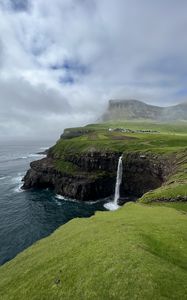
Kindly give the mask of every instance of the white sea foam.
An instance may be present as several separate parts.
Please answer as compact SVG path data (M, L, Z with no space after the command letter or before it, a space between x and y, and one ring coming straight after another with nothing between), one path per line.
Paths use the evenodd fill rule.
M57 195L59 194L55 195L55 199L56 198L60 200L65 200L65 197L61 195Z
M95 201L83 201L75 199L69 198L63 197L65 196L59 195L58 194L56 195L55 196L56 199L66 201L80 203L90 205L95 205L93 204L100 203L102 201L104 201L104 199L100 199Z
M78 200L64 197L65 196L59 195L57 194L55 197L56 199L65 201L74 202L80 202Z
M8 178L10 178L10 176L2 176L4 177L0 177L0 180L4 180Z
M48 147L40 147L40 150L45 150L49 149L49 145Z
M13 191L19 193L24 191L21 189L21 188L23 184L22 181L22 179L24 175L23 173L18 173L18 176L12 178L12 183L17 185L15 186L17 187L14 187Z
M100 200L92 201L84 201L84 203L86 203L88 205L93 205L99 203L101 203L103 201L104 203L104 199L98 199Z
M19 186L14 189L14 192L19 193L24 192L24 190L22 188L21 190L22 184L23 183L19 184Z
M17 183L21 183L23 177L24 176L19 173L18 176L12 178L12 183L16 184Z
M14 158L11 158L3 161L3 163L11 161L17 161L21 160L26 159L37 157L42 157L42 158L46 157L46 154L42 154L37 153L33 154L30 154Z
M45 154L41 154L37 153L39 154L35 153L37 154L30 154L27 156L28 158L42 156L47 156Z
M107 210L114 211L118 209L119 209L120 206L118 205L113 201L114 202L109 202L105 204L104 205L104 206Z
M36 157L44 157L47 155L43 154L35 153L37 154L29 154L26 156L21 157L21 159L26 159Z

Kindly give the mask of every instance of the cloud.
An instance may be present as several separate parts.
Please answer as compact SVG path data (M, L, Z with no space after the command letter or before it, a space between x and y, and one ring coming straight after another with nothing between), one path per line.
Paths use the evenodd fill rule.
M1 8L2 9L12 11L20 12L24 11L28 11L30 7L30 1L28 0L2 0L0 4Z
M187 61L187 37L186 33L187 21L186 11L187 7L187 1L165 0L152 1L146 0L55 0L51 1L39 0L1 0L0 5L0 125L0 139L16 137L26 138L30 136L37 138L60 134L64 127L75 126L92 122L100 116L105 108L109 98L137 98L149 103L167 105L177 102L186 97Z

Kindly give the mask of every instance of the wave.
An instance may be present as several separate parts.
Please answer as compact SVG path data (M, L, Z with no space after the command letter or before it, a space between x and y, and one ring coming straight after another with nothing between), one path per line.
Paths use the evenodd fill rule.
M55 196L56 199L66 201L79 203L89 205L94 205L98 203L105 202L109 199L108 198L100 199L99 199L95 201L83 201L75 199L69 198L63 197L65 196L59 195L58 194L56 195ZM106 204L108 204L107 202Z
M49 147L40 147L40 150L45 150L49 149Z
M57 194L56 196L55 194L55 198L59 199L60 200L65 200L65 197Z
M43 156L43 157L47 156L45 154L41 154L37 153L39 154L30 154L25 158L38 157Z
M22 181L24 174L25 173L18 173L16 177L14 177L11 179L12 183L16 185L17 186L13 188L13 191L17 193L19 193L25 191L21 189L22 185L23 185Z
M27 156L23 156L16 159L26 159L34 157L42 157L40 156L44 157L47 155L43 154L35 153L37 154L28 154Z
M0 180L4 180L8 178L10 178L10 176L2 176L4 177L0 177Z
M20 183L18 187L14 188L14 192L18 193L25 192L23 191L25 190L21 189L22 185L22 182L21 185Z
M59 200L67 201L72 202L81 202L75 199L67 198L61 195L57 195L59 194L55 195L55 198Z
M45 154L41 154L37 153L39 154L29 154L25 156L22 156L18 157L5 160L3 160L4 163L12 161L17 161L25 159L27 159L35 157L43 157L43 158L47 156Z
M17 183L21 183L22 181L23 175L19 174L18 175L18 176L12 178L12 183L16 184Z

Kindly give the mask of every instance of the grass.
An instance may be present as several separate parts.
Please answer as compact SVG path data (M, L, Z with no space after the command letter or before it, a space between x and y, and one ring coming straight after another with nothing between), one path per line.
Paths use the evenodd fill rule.
M78 171L78 167L74 164L68 161L67 161L60 159L62 160L56 160L55 163L56 169L62 172L62 173L71 174L72 174L72 175L77 173Z
M160 300L168 299L183 300L187 299L187 238L186 234L187 222L187 215L172 208L144 205L129 203L116 212L100 212L88 219L75 219L60 228L49 237L38 242L11 261L0 268L0 300L59 300L63 299L88 300L106 300L110 299L119 300Z
M158 202L155 202L151 203L151 206L160 206L164 207L162 206L173 208L180 211L184 213L187 213L187 202L160 202L162 203Z
M105 151L114 151L118 152L131 151L150 151L154 153L170 153L186 148L187 150L187 122L172 124L162 124L146 122L119 122L117 123L113 123L91 124L86 126L88 133L81 136L69 139L63 139L59 140L52 150L57 157L62 157L70 153L73 154L78 154L92 150ZM132 130L143 130L148 129L153 130L157 130L157 133L136 133L110 132L108 128L128 128ZM72 131L75 132L76 128L72 128ZM80 131L80 128L76 129ZM69 128L68 131L71 131Z
M178 182L173 183L175 184L169 185L167 183L159 188L152 191L148 192L142 196L139 200L139 202L146 203L157 201L174 201L181 200L181 198L187 198L187 183L183 184L179 184Z

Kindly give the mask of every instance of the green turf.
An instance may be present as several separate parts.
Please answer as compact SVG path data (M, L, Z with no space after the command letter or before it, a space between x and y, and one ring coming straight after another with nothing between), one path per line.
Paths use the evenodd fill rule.
M172 208L164 207L151 207L144 205L129 203L122 208L114 212L101 212L88 219L75 219L60 228L53 234L37 243L0 268L0 299L5 300L59 300L63 299L86 300L106 300L110 299L117 300L161 300L168 299L183 300L187 299L187 236L186 232L187 224L187 215Z
M62 157L64 154L71 153L73 154L80 153L91 150L106 151L115 151L119 152L130 151L150 151L154 153L170 153L186 148L187 150L187 122L174 124L161 124L145 122L126 122L122 123L107 123L87 125L84 129L87 127L89 132L78 137L67 139L63 139L59 140L53 149L53 153L58 157ZM132 130L143 130L148 129L153 130L157 130L157 133L132 133L110 132L108 128L128 128ZM80 131L80 128L72 128L72 131Z
M184 213L187 213L187 202L153 202L149 205L154 206L164 206L173 208L180 211Z

